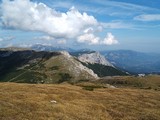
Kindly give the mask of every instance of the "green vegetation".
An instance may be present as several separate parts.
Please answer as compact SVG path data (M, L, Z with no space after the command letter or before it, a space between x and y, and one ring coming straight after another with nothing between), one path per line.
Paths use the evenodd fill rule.
M8 82L28 83L60 83L65 82L74 83L82 79L87 79L94 78L92 75L82 70L78 67L80 63L75 59L71 57L69 58L66 56L60 53L56 52L47 52L41 51L41 52L29 50L25 50L27 51L0 51L0 55L5 55L10 54L9 56L1 57L0 58L0 82L5 82L10 81Z
M108 88L111 87L111 86L107 84L106 86L106 84L96 83L95 82L95 81L90 82L88 81L81 81L74 84L74 85L82 87L82 89L86 90L93 91L96 89L104 88Z
M49 69L52 70L59 70L59 66L53 66Z
M100 88L106 88L104 86L98 85L85 85L87 86L83 86L82 85L83 89L87 90L92 91L95 89Z
M60 77L61 77L59 81L57 82L59 83L66 82L64 81L69 81L72 77L71 78L70 74L66 73L59 73Z
M1 55L5 54L4 55L10 54L9 56L1 57L0 58L0 81L6 81L19 82L36 83L37 83L43 79L46 78L46 75L44 71L46 70L46 68L44 62L45 61L54 56L56 56L60 54L56 52L43 52L45 51L38 52L30 50L14 51L8 51L2 50L0 53Z
M74 119L83 120L160 120L160 76L153 76L151 75L143 77L127 76L117 76L112 77L110 76L99 79L100 80L91 79L89 75L85 72L78 71L79 63L76 59L64 56L57 53L26 51L18 51L9 56L4 57L0 57L0 120L8 120L13 119L18 120L25 119L42 120L49 119L76 120ZM125 75L125 73L113 68L101 65L95 64L89 64L85 66L93 69L99 76L114 75ZM59 84L42 84L44 83L61 83ZM78 78L76 75L79 73ZM16 83L10 83L12 82L18 82ZM25 84L27 83L33 83L31 84ZM69 66L73 65L73 67ZM8 83L1 83L6 82Z
M119 87L130 87L134 88L149 89L160 90L160 76L156 75L150 75L143 77L127 76L126 76L107 78L103 78L100 80L96 82L100 83L105 83L113 85Z
M99 64L88 64L90 63L87 64L83 63L83 64L94 71L94 73L95 73L100 77L109 76L122 75L120 76L128 75L126 73L120 70L119 70L116 68L109 66L107 66Z

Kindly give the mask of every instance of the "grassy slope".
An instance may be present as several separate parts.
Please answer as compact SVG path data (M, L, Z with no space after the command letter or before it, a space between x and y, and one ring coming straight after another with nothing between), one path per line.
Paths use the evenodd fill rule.
M158 75L147 75L149 76L142 77L126 76L117 77L107 78L103 78L100 80L96 82L100 83L109 84L119 87L128 87L137 88L146 89L150 89L159 90L160 92L160 76Z
M69 58L57 52L47 52L39 51L41 52L33 51L16 51L18 52L13 52L10 56L4 57L0 57L0 82L8 82L28 83L60 83L64 81L75 82L82 79L94 79L94 77L85 71L78 67L80 63L75 59L71 57ZM8 53L8 51L0 51L0 54Z
M126 73L116 68L109 66L102 65L100 64L88 64L90 63L87 64L83 63L84 65L91 69L100 77L108 76L112 76L121 75L121 76L128 75Z
M160 91L139 89L119 88L114 89L108 88L100 88L93 91L89 91L82 89L82 87L65 84L56 85L46 84L28 84L6 83L0 83L0 120L20 120L24 119L35 120L58 120L56 119L63 120L119 120L123 119L124 120L160 120ZM52 100L56 100L57 102L56 104L51 102Z
M80 68L78 68L78 64L80 64L79 61L78 61L75 59L71 57L72 58L67 58L67 57L63 55L60 55L56 57L50 59L45 62L45 67L47 68L51 68L57 66L59 68L57 72L60 73L66 73L70 75L71 77L69 81L72 82L77 81L83 79L95 79L90 74L83 70L80 70Z
M44 51L38 52L30 50L26 50L28 51L21 51L13 52L10 56L4 57L0 57L0 81L5 81L20 82L31 83L35 83L39 82L47 77L44 71L46 70L46 69L43 64L43 62L49 59L50 57L59 55L59 53L53 52L42 52ZM0 51L1 54L7 53L10 51Z

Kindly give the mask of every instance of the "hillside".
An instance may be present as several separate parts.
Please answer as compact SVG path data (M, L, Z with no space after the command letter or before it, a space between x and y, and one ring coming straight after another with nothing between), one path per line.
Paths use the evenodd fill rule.
M59 119L64 120L124 120L160 120L160 91L138 89L122 88L97 88L92 91L88 91L79 86L75 86L66 84L62 84L58 85L54 84L28 84L6 83L0 83L0 119L3 120L14 120L12 119L19 120L25 119L34 120L44 120L48 119L55 120Z
M129 75L128 72L123 71L117 68L110 66L103 65L95 63L96 64L89 64L91 63L85 64L87 63L81 63L84 65L93 70L95 74L96 73L99 77L112 76L125 76Z
M78 55L78 60L82 62L83 65L93 70L95 74L96 73L99 77L110 76L116 76L116 75L120 76L125 75L129 75L128 73L119 69L111 64L107 59L108 58L106 58L98 52L93 52L95 51L90 52L86 51L86 53L84 50L83 52L79 52L79 53L76 52L77 57Z
M123 75L128 75L127 73L120 70L115 67L109 62L106 60L104 56L97 52L86 53L82 54L79 56L71 56L68 52L64 51L48 52L50 51L36 51L28 49L18 48L6 48L0 50L0 82L12 82L33 83L61 83L66 81L72 83L80 81L89 80L94 80L99 78L100 77L108 76Z
M122 87L130 88L151 89L160 91L160 76L158 75L147 75L143 77L129 76L120 76L108 77L104 77L97 81L99 83L105 84L109 84L117 87L124 88Z
M159 68L160 70L160 54L152 53L146 53L129 50L113 50L109 51L100 51L100 52L104 57L105 55L105 59L107 59L107 61L116 67L121 70L126 71L133 74L144 73L148 74L152 73L154 74L158 74L160 73ZM30 49L41 51L56 51L63 50L67 51L72 55L78 57L82 55L88 54L92 54L96 52L97 51L89 50L91 49L86 49L74 50L70 48L61 47L47 46L48 45L34 44Z
M93 64L101 64L102 65L114 67L107 59L98 52L94 52L90 53L85 53L81 55L78 56L78 58L81 62Z
M82 79L84 80L87 79L93 80L98 78L96 74L93 73L93 71L84 66L78 61L73 57L71 56L66 52L51 52L43 51L23 50L6 50L6 49L0 51L0 78L1 82L4 81L16 82L35 83L60 83L66 81L71 82L75 82Z

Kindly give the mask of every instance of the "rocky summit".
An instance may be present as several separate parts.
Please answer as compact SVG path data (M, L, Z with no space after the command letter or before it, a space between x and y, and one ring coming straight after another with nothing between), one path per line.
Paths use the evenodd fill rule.
M86 63L97 64L99 64L107 66L112 66L113 68L113 65L102 55L98 52L94 52L90 53L86 53L79 56L78 57L79 60Z

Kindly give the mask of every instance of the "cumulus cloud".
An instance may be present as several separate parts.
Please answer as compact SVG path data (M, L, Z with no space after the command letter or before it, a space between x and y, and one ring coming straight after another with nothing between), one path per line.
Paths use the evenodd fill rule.
M145 21L160 21L160 14L144 14L142 15L141 15L134 17L134 20Z
M107 33L106 38L105 36L104 40L102 40L98 37L93 34L86 34L82 35L77 38L77 42L82 43L87 43L91 45L109 45L118 44L118 42L112 34L113 33Z
M112 34L113 33L107 33L107 35L102 42L102 44L107 45L119 44L118 43L118 42Z
M42 3L35 3L29 0L11 0L13 1L7 0L3 0L2 4L1 5L2 14L1 18L4 26L17 29L26 30L39 31L44 32L52 36L57 38L62 37L69 38L73 38L86 29L90 27L97 28L98 24L97 20L92 16L91 16L86 13L81 13L73 7L68 11L65 13L56 11L56 10L50 8L44 4Z
M100 38L95 36L94 34L88 33L90 34L87 33L85 34L84 34L80 36L77 38L77 42L82 43L89 43L91 45L95 45L99 44L99 42Z
M71 8L66 12L61 12L57 11L54 9L50 8L44 4L31 1L32 0L2 0L2 2L0 6L1 10L0 18L4 27L8 28L19 29L17 30L35 31L42 32L46 34L45 36L36 37L33 39L40 40L57 40L58 45L59 44L66 44L66 40L70 39L75 40L75 39L80 43L87 43L90 45L103 45L101 44L108 45L117 44L118 42L111 33L108 33L106 38L103 40L99 37L94 34L103 30L101 23L97 21L94 17L84 12L82 13L73 7Z

